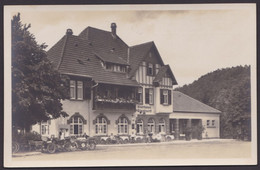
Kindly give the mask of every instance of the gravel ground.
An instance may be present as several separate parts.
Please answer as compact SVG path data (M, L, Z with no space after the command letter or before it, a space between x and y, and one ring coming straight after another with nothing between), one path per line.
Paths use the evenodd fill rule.
M97 145L96 150L90 151L85 151L63 152L52 154L39 153L31 154L18 154L13 156L12 161L33 161L64 160L72 161L77 160L110 160L145 159L184 159L182 158L191 159L203 159L207 158L211 159L240 158L249 158L251 154L251 142L246 142L233 140L213 139L208 140L204 140L200 141L196 140L190 141L177 141L161 143L148 143L138 144L116 145Z

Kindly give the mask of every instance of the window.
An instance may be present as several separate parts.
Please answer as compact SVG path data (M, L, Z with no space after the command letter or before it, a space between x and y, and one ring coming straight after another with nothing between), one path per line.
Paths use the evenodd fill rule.
M82 101L83 97L83 82L81 81L77 81L77 99L81 99Z
M165 89L161 89L160 92L161 104L166 105L171 105L171 90Z
M166 132L165 129L165 123L164 119L160 119L159 122L159 133L165 133Z
M153 89L151 88L146 88L145 91L145 103L148 104L153 104Z
M137 100L139 103L143 103L143 88L138 88L137 95Z
M45 122L41 122L41 135L49 135L49 122L47 121Z
M83 81L80 81L70 80L70 99L74 99L83 100Z
M75 135L82 135L83 133L83 121L79 116L75 116L71 118L70 123L70 134Z
M168 90L163 90L163 104L168 104Z
M154 133L155 131L155 123L154 119L149 119L147 124L148 130L148 132L150 132Z
M207 126L210 126L210 120L207 120Z
M128 132L128 122L126 118L125 117L121 117L120 119L119 117L118 124L118 134L127 134Z
M74 80L70 80L70 98L72 99L76 99L76 89L75 84L76 84Z
M137 122L137 134L143 134L143 122L140 118Z
M153 73L153 64L149 63L148 64L147 71L147 75L151 75L152 77Z
M215 126L215 120L212 120L212 126Z
M101 134L105 135L107 132L107 122L105 118L103 117L98 117L96 120L95 131L96 129L96 134L103 135Z

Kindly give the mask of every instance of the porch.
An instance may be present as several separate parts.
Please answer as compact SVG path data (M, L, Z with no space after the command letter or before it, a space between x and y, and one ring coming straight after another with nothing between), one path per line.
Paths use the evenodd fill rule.
M183 140L187 138L187 137L190 139L201 139L202 135L203 128L202 123L202 119L181 119L178 118L174 119L170 119L170 134L174 135L175 139L178 140ZM190 136L187 136L188 135Z

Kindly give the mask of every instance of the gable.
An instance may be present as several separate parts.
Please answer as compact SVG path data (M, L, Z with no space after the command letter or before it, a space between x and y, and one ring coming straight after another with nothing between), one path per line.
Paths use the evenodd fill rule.
M144 61L148 63L150 63L154 65L156 64L160 64L162 67L163 63L161 57L159 56L155 48L156 47L151 47L147 54L146 55L143 60Z

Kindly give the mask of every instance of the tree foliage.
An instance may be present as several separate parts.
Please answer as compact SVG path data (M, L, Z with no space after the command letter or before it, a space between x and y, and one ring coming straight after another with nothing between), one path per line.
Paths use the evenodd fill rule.
M250 92L251 94L250 85L250 66L240 66L218 70L215 71L202 76L191 84L175 89L184 93L200 101L221 111L222 113L220 117L220 134L222 138L226 138L251 139L251 99Z
M36 40L33 34L29 32L30 25L22 25L20 18L20 13L16 14L11 21L12 31L12 123L14 127L24 128L28 131L30 126L39 122L48 120L52 118L57 118L61 116L67 116L66 112L62 111L62 107L61 100L68 98L68 82L66 77L62 76L52 67L51 62L47 58L46 52L44 50L47 46L44 44L39 45Z

